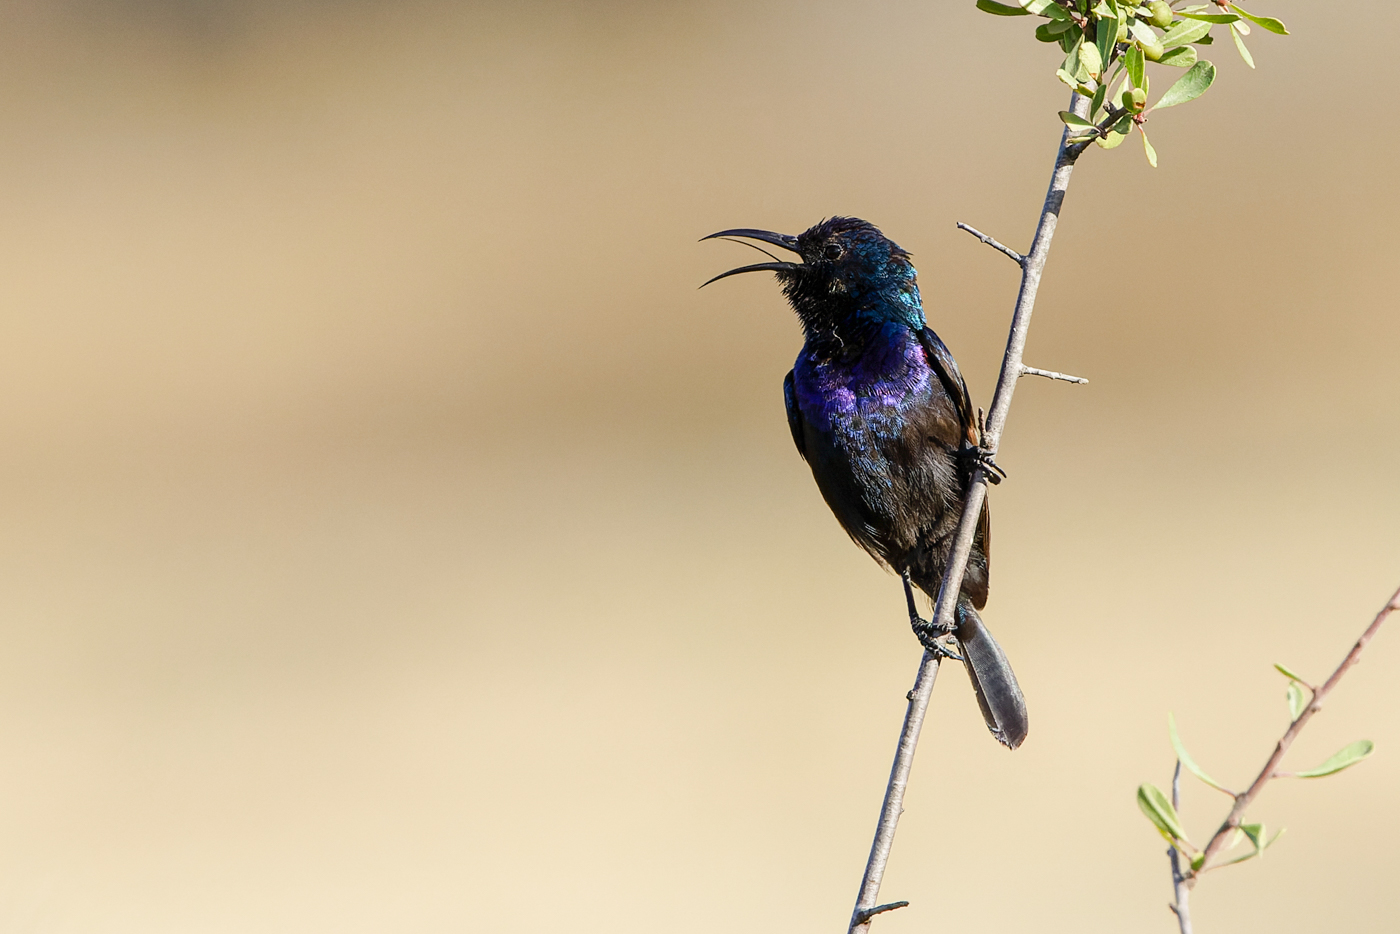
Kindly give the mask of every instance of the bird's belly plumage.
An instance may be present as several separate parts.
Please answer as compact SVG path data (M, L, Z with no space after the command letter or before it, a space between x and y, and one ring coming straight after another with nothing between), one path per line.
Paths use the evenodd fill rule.
M821 492L847 533L875 556L897 568L944 520L952 496L961 496L953 459L958 433L956 412L916 335L904 325L890 323L865 343L859 355L825 358L805 347L794 368L795 400L804 424L806 455Z

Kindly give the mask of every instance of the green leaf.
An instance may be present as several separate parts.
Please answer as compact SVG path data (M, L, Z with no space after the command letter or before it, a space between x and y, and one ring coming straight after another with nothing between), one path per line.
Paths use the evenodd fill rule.
M1210 14L1188 13L1183 11L1177 14L1185 18L1216 24L1223 24L1232 23L1240 21L1241 17L1234 14Z
M1310 770L1294 773L1294 777L1305 778L1321 777L1341 771L1361 761L1374 752L1374 743L1369 740L1360 740L1348 745L1318 766Z
M1079 76L1083 81L1090 77L1097 78L1102 74L1103 66L1103 61L1100 56L1097 46L1086 42L1079 49Z
M1036 38L1043 42L1053 42L1062 35L1074 28L1073 22L1063 22L1055 20L1048 22L1044 22L1036 27Z
M1223 786L1206 774L1185 749L1179 737L1173 714L1169 713L1168 720L1170 741L1177 756L1182 765L1199 779L1205 783L1219 790L1229 792ZM1149 161L1155 162L1155 159L1150 157Z
M1100 56L1101 68L1106 67L1111 62L1119 20L1115 18L1101 18L1097 21L1096 30L1096 50Z
M1255 64L1250 53L1247 49L1239 32L1232 26L1230 32L1233 38L1239 53L1245 62L1251 69L1255 69Z
M1159 64L1185 68L1195 64L1198 59L1198 55L1194 47L1187 45L1170 49L1158 60Z
M1104 101L1108 86L1104 84L1100 84L1091 99L1090 108L1089 112L1091 117L1095 117L1102 106Z
M1077 76L1080 70L1081 54L1081 50L1083 46L1083 38L1082 34L1077 37L1067 55L1061 66L1061 70L1072 76Z
M1166 91L1156 105L1155 109L1174 106L1193 100L1205 92L1214 81L1216 73L1215 65L1207 61L1199 61L1194 65Z
M1201 852L1192 858L1190 863L1192 871L1199 871L1204 864L1206 856L1204 852Z
M1286 698L1290 712L1291 718L1290 722L1296 721L1306 706L1302 689L1296 681L1290 681L1286 693Z
M1134 87L1142 87L1144 74L1144 56L1141 49L1134 47L1129 48L1124 58L1125 69Z
M1250 21L1269 31L1282 35L1289 35L1288 31L1282 22L1275 18L1256 16L1245 11L1237 5L1232 3L1230 8Z
M1055 5L1054 0L1023 0L1020 5L1027 13L1036 14L1040 14L1044 13L1047 7Z
M1246 826L1258 829L1258 842L1254 851L1235 858L1224 863L1218 864L1220 866L1226 866L1236 864L1258 856L1262 856L1262 852L1271 846L1284 832L1283 827L1265 842L1263 839L1264 824L1242 825L1240 830L1244 830ZM1251 836L1251 840L1256 839Z
M1028 12L1044 15L1054 20L1073 21L1068 12L1061 6L1053 0L1047 0L1043 4L1036 0L1032 0L1024 6Z
M1151 145L1145 132L1139 124L1138 130L1141 134L1145 153L1149 163L1153 168L1157 168L1157 157L1155 149Z
M1196 42L1207 35L1212 27L1212 23L1189 20L1184 20L1169 28L1162 38L1162 43L1167 49Z
M1127 137L1127 132L1119 132L1115 129L1109 131L1106 137L1096 140L1096 144L1101 148L1106 150L1115 148L1120 145Z
M1060 111L1058 114L1062 121L1068 126L1076 128L1094 129L1095 125L1091 122L1069 111Z
M1137 801L1140 808L1157 829L1170 841L1186 841L1186 835L1171 804L1160 790L1149 783L1140 786L1137 793Z
M1019 6L1012 6L996 2L992 0L977 0L976 7L982 11L1001 16L1021 16L1030 15L1029 11Z
M1274 668L1291 680L1307 683L1302 677L1287 667L1279 663L1275 663Z
M1129 78L1125 69L1117 81L1111 92L1106 96L1106 100L1111 104L1116 104L1120 102L1122 93L1125 87L1129 86Z
M1253 824L1241 824L1239 828L1254 846L1254 855L1261 855L1263 850L1267 844L1265 830L1265 826L1262 822Z
M1129 26L1129 32L1131 37L1146 44L1153 44L1159 42L1160 38L1156 32L1147 24L1138 20L1131 20Z

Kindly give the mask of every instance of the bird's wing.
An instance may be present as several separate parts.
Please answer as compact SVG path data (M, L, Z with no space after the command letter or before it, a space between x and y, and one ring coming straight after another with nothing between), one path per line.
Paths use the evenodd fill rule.
M946 392L955 405L963 435L970 444L976 446L981 439L975 414L965 382L951 353L934 331L924 326L918 334L930 365L936 372Z
M799 455L806 459L805 441L802 416L796 402L794 378L794 371L790 370L784 380L783 388L786 411L791 434Z
M938 375L941 383L957 411L962 437L974 447L980 444L980 427L964 380L953 356L935 332L924 326L919 335L930 365ZM983 566L980 574L972 574L965 580L964 589L972 591L973 604L979 608L985 604L990 565L990 545L991 539L989 505L985 498L978 521L977 538L983 557Z

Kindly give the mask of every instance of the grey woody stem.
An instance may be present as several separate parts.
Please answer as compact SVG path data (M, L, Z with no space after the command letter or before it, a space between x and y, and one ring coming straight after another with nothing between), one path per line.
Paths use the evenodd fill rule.
M1022 375L1027 375L1069 382L1077 384L1087 384L1088 380L1084 378L1062 373L1055 371L1049 371L1034 367L1028 366L1022 366Z
M903 811L903 802L921 729L940 664L939 657L925 650L914 686L907 694L908 704L896 754L887 785L879 822L848 931L852 934L863 934L868 931L878 900L879 890L892 847L899 818Z
M1309 704L1292 723L1279 741L1260 773L1246 791L1236 796L1235 802L1225 820L1205 848L1200 870L1186 874L1186 884L1193 887L1201 873L1212 869L1211 860L1225 845L1235 829L1239 827L1244 812L1271 779L1282 776L1278 770L1279 763L1303 728L1321 708L1323 702L1347 672L1357 663L1362 652L1391 613L1400 609L1400 589L1397 589L1359 638L1334 672L1321 686L1314 689Z
M1175 846L1170 846L1167 851L1170 861L1175 902L1169 906L1178 919L1180 934L1192 934L1192 927L1189 903L1190 889L1181 870L1181 855ZM1179 759L1175 768L1172 784L1172 808L1179 813L1180 807L1179 791L1182 767Z
M1074 164L1083 147L1068 144L1069 128L1062 135L1051 180L1030 251L1023 257L977 231L975 236L1017 261L1023 273L996 392L982 438L982 447L990 459L996 453L1017 381L1024 373L1022 358L1033 306ZM914 687L908 694L909 702L876 832L847 934L867 934L871 921L871 910L877 906L880 886L892 846L915 751L939 664L937 656L925 651ZM944 574L934 615L934 625L949 630L986 492L987 470L979 464L973 471L954 545ZM1074 93L1069 110L1078 116L1087 116L1090 100Z
M981 242L997 250L1010 258L1019 265L1025 264L1025 257L996 240L969 225L959 221L956 225L958 229L964 230L976 238Z

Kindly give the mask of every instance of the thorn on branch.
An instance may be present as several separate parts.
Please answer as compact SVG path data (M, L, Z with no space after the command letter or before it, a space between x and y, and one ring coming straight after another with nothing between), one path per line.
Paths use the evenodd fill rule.
M1001 252L1023 267L1025 263L1025 257L989 236L962 222L958 222L957 227L969 233L983 243Z
M1038 368L1022 365L1021 370L1021 375L1030 375L1079 384L1088 384L1088 379L1053 371L1043 370Z
M861 910L856 915L852 926L858 926L864 924L876 915L889 911L905 907L911 903L907 901L899 901Z

